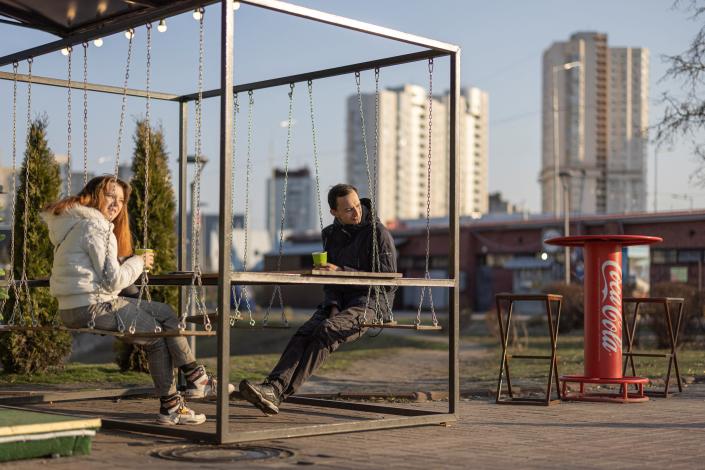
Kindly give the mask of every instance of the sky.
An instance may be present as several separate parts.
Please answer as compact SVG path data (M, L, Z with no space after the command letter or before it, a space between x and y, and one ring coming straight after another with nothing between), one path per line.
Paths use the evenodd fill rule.
M501 192L504 198L532 212L540 211L541 112L541 57L552 42L567 40L574 31L595 31L607 33L609 46L644 47L650 49L650 123L656 123L664 111L658 99L665 90L680 93L678 83L661 80L667 68L662 56L684 52L699 26L683 10L673 9L672 0L500 0L492 2L481 0L367 0L297 0L297 4L461 46L461 86L476 86L488 92L490 105L489 190ZM235 84L244 83L417 51L413 46L242 5L235 15ZM255 92L252 133L253 165L250 204L252 227L265 227L266 179L274 166L283 166L287 138L288 86ZM153 33L151 90L181 94L196 92L198 79L198 24L189 13L168 19L166 33ZM322 190L344 180L345 126L345 102L356 89L353 75L315 81L314 86L315 122L319 153ZM687 145L680 143L670 148L648 147L648 210L653 209L656 186L658 210L705 208L705 188L696 186L689 180L698 163ZM91 93L89 97L89 171L99 174L112 172L117 143L121 96ZM203 106L203 154L209 158L202 181L203 212L213 213L218 211L218 99L208 99ZM67 153L67 90L34 85L32 96L32 114L46 113L49 119L49 145L56 154ZM122 34L106 37L102 48L89 47L88 81L122 86L128 42ZM313 166L311 124L306 83L295 86L290 167ZM219 5L206 8L205 29L204 90L219 87ZM241 109L237 117L235 212L243 212L248 113L246 95L240 97ZM178 104L152 101L151 118L162 126L175 175L178 146ZM0 24L0 54L6 54L54 40L50 34ZM0 166L11 165L11 114L12 82L2 81L0 88ZM381 69L380 87L394 87L407 83L429 85L426 62ZM135 119L145 116L145 100L129 97L120 162L130 161ZM145 27L136 29L129 87L145 88ZM81 172L83 141L82 91L73 93L73 169ZM33 74L66 79L66 58L57 52L35 59ZM433 87L439 94L448 88L448 58L436 59ZM25 84L19 85L18 140L22 152L26 111ZM82 47L77 46L73 56L73 78L82 79ZM362 73L362 92L374 91L373 72ZM189 142L191 154L194 148L193 106L190 107ZM26 64L20 64L20 73L26 73ZM652 170L658 159L656 180ZM0 69L11 72L11 65Z

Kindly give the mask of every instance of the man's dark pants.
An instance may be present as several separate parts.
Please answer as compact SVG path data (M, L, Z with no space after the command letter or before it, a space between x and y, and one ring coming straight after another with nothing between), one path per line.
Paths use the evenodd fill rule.
M290 340L279 361L266 380L280 393L282 400L296 392L299 388L326 360L331 353L338 349L340 345L357 340L364 335L366 329L361 326L364 321L365 313L365 306L347 308L332 315L319 308L308 321L301 326ZM367 314L370 318L374 318L374 311L368 308Z

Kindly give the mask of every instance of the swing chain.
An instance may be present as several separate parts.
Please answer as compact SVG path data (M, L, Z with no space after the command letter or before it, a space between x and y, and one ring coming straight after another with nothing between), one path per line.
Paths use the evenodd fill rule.
M308 87L309 104L311 123L313 147L314 167L315 172L316 194L316 198L319 220L320 230L323 231L323 216L321 204L320 193L319 165L317 141L315 122L314 112L313 89L313 81L309 79L307 83Z
M206 331L212 331L212 326L205 305L205 293L202 282L202 276L200 260L201 223L200 204L201 180L203 165L201 160L202 144L202 111L204 68L204 17L203 10L201 7L201 16L199 20L199 55L198 78L198 92L195 109L195 159L194 192L192 203L192 220L191 253L192 267L193 271L187 304L179 323L179 329L185 329L185 322L186 314L193 305L197 309L197 313L204 317L204 327Z
M365 159L368 182L368 193L371 188L371 180L369 162L364 115L361 91L361 75L359 71L356 71L354 75L355 77L356 86L359 109L361 130L363 145L363 151ZM368 290L365 307L363 314L363 322L367 322L367 311L373 287L368 285ZM374 268L374 248L375 244L374 231L374 223L373 226L373 270ZM379 312L375 312L375 317L374 322L377 322L379 318Z
M29 215L29 186L30 160L28 155L25 168L24 191L23 232L22 267L20 281L20 292L24 291L27 301L27 306L32 328L40 325L35 316L34 307L29 290L27 274L27 246ZM27 59L28 67L27 109L27 123L26 146L29 149L31 141L31 114L32 70L33 58Z
M150 175L151 139L151 96L150 89L151 67L151 51L152 29L151 23L147 23L147 40L146 63L146 101L145 120L146 124L145 141L145 175L144 190L143 213L143 248L148 247L148 213L149 197Z
M6 275L7 282L15 295L12 314L7 324L11 326L15 324L15 317L18 310L19 298L19 291L14 281L15 255L15 230L16 210L16 161L17 147L16 126L17 118L17 74L19 63L15 60L12 65L13 69L13 94L12 117L12 186L11 217L12 225L11 230L9 271ZM4 311L5 301L3 301L2 306L3 307L0 311Z
M375 67L374 71L375 85L375 145L373 157L373 167L372 169L373 173L371 194L375 195L375 201L377 196L376 188L377 180L377 164L379 149L379 97L380 99L379 87L380 71L379 67Z
M243 271L247 271L248 267L248 249L249 217L250 211L249 204L250 186L252 167L251 161L253 142L253 124L254 102L253 90L248 90L248 123L246 175L245 200L244 228L245 234L243 260Z
M291 148L293 115L293 102L295 83L291 82L289 86L290 90L288 94L289 100L289 104L287 124L287 135L284 166L284 182L282 190L282 204L280 222L278 257L277 260L277 272L281 271L281 265L283 254L283 246L284 230L286 215L286 209L288 186L288 181L289 161ZM274 288L269 304L264 316L263 325L267 325L272 306L276 295L278 294L281 309L281 316L284 324L289 324L285 315L281 287L277 284Z
M377 177L379 148L379 141L380 91L379 86L380 70L377 66L374 71L375 73L375 148L373 156L373 180L373 188L372 192L375 196L375 202L377 197L377 193L376 186L378 181ZM389 321L394 321L394 316L387 293L387 290L380 286L375 286L375 291L376 295L375 300L376 307L379 311L380 306L379 299L380 290L382 292L389 317ZM381 272L381 261L379 255L379 245L375 243L374 248L376 252L376 265L372 270L376 272Z
M83 58L83 173L84 187L88 181L88 100L87 87L88 65L87 57L88 43L84 41L82 45L84 53Z
M249 313L251 325L254 320L252 314L250 305L249 294L247 290L247 286L240 286L241 297L238 299L237 285L231 285L231 294L234 300L235 312L230 315L229 323L231 327L238 321L242 319L242 315L240 311L240 305L243 298ZM231 200L234 206L235 197L236 157L236 148L237 116L240 112L239 93L234 93L233 118L233 158L231 188ZM250 207L246 208L245 223L245 252L243 255L243 271L246 271L247 259L247 246L248 242L247 231L247 215ZM249 206L249 170L247 170L246 196L246 207ZM249 144L251 140L249 134L252 126L248 126L248 153L249 151ZM252 101L252 90L249 94ZM248 155L248 165L250 160Z
M71 85L72 81L72 60L73 48L69 45L67 59L68 63L67 70L67 80L68 84L67 89L67 151L66 172L67 176L66 187L66 196L71 196L71 165L72 143L72 89Z
M204 77L203 62L204 23L202 14L199 21L199 56L198 79L198 96L196 101L195 120L195 163L194 186L194 195L192 213L194 219L192 223L192 262L194 271L194 275L199 277L199 286L201 273L200 258L200 198L202 166L201 156L202 146L202 94Z
M130 66L134 34L133 32L129 38L125 74L123 85L123 89L121 105L121 109L116 150L114 174L117 179L119 172L119 164L122 141L124 131L127 97L127 89L130 72Z
M114 171L114 178L117 179L119 173L120 151L125 121L127 92L132 49L134 35L134 31L129 38L124 80L123 84L122 93L121 111L116 148ZM111 230L107 230L105 236L105 256L101 284L100 288L110 293L110 288L105 285L106 279L107 278L106 273L108 266L107 260L109 253L108 254Z
M373 173L371 194L373 194L376 202L377 196L376 186L378 181L377 177L378 165L379 143L379 122L380 110L379 106L380 98L379 82L380 76L380 71L379 67L375 67L374 73L375 79L375 147L373 157L373 164L372 169ZM393 312L387 294L387 290L380 286L375 286L375 306L378 312L380 311L380 292L382 292L389 317L389 322L394 320ZM376 242L373 247L373 272L381 272L381 261L379 255L379 246ZM376 223L373 229L376 230Z
M249 203L251 171L251 161L253 142L253 124L254 102L254 91L249 89L248 95L247 150L245 196L244 233L243 271L247 271L248 267L249 236ZM246 307L248 311L250 326L255 326L255 322L250 302L248 286L241 286L242 297L244 297ZM237 320L241 318L240 309L241 300L234 294L236 311L235 315Z
M431 201L431 179L432 157L432 121L433 99L433 68L434 62L432 57L428 60L429 82L428 105L428 145L427 168L427 188L426 227L425 271L424 276L425 279L430 279L429 263L430 255L430 223ZM419 306L417 312L416 325L421 325L421 312L423 305L426 289L428 289L430 306L432 315L433 326L438 326L438 321L433 303L432 289L429 285L421 289Z
M376 188L378 148L379 132L379 69L377 66L374 71L375 81L375 146L373 156L373 162L371 172L368 164L368 184L371 198L373 225L373 245L372 249L373 253L372 268L372 272L379 272L380 268L379 251L376 218L377 220L376 207L376 198L377 200ZM379 299L379 295L377 292L377 303Z
M150 167L151 145L151 58L152 36L152 26L150 22L145 25L147 30L146 51L146 82L145 125L146 123L144 150L145 158L144 162L145 170L143 210L142 214L143 234L142 247L145 248L149 246L148 231L148 224L149 216L148 209L149 205ZM142 273L137 303L137 307L140 307L144 298L151 303L151 294L149 288L149 281L147 269ZM158 333L163 330L153 315L154 325L154 332ZM136 316L131 323L131 328L136 326Z
M233 113L232 118L233 122L232 137L232 150L231 181L231 202L233 209L235 205L235 189L236 167L237 124L237 116L239 112L239 95L236 91L233 95ZM229 323L231 327L234 326L235 322L241 318L241 315L239 311L239 302L237 298L237 290L235 285L231 285L231 296L233 297L235 305L235 313L230 312L229 317ZM228 243L226 245L231 247L234 227L231 227L228 238ZM231 262L231 270L235 269L234 263Z
M372 227L372 271L380 271L379 252L377 231L376 198L374 193L375 187L372 182L372 173L370 167L370 163L369 152L367 144L367 137L361 88L360 72L355 72L355 77L359 110L361 131L368 184L368 192L370 192ZM373 288L375 292L375 318L373 321L380 324L384 322L384 313L379 307L379 298L381 292L384 297L390 319L393 320L393 313L387 295L386 289L376 286L369 286L365 307L363 314L363 322L367 321L367 312ZM376 95L376 101L378 100L379 90L379 71L375 69ZM378 119L376 116L375 121L378 127ZM375 167L376 165L376 153L375 155Z

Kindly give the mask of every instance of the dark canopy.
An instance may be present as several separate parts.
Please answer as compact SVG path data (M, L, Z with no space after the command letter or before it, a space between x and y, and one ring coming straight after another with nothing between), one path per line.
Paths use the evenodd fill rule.
M37 29L65 38L81 33L97 29L114 22L124 23L130 19L144 16L155 17L163 10L166 17L175 10L189 7L195 2L187 0L0 0L0 16L6 18L1 22Z

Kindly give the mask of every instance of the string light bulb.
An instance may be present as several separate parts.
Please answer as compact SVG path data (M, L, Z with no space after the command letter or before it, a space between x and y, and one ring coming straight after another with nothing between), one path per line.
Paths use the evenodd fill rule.
M203 8L196 8L193 13L193 16L194 20L200 21L203 17Z
M93 41L94 46L99 48L100 47L103 45L103 40L102 38L98 38Z
M233 9L234 11L239 10L240 6L241 8L241 3L238 1L234 1L233 4Z
M158 24L157 29L160 33L166 32L167 30L167 25L165 19L161 19Z
M134 35L134 31L131 27L130 29L126 30L124 34L127 39L132 39Z

